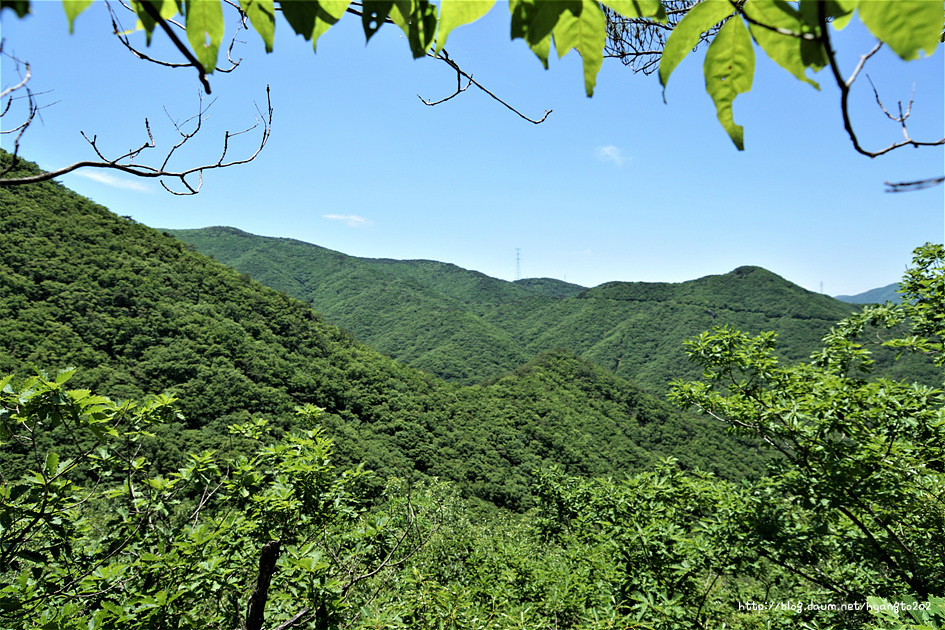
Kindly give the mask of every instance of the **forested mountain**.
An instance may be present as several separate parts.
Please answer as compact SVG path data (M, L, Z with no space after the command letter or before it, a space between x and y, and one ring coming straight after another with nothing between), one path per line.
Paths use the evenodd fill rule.
M852 313L852 307L831 297L809 292L766 270L744 266L729 273L680 283L613 282L589 289L551 279L531 279L510 283L448 264L431 261L356 258L296 240L256 236L232 228L216 227L195 230L167 230L183 241L271 287L310 302L326 319L352 332L355 337L404 362L445 379L466 383L492 378L552 349L563 348L655 391L665 391L672 378L698 378L698 369L686 360L682 342L714 326L727 325L748 332L778 331L781 355L790 360L804 359L834 323Z
M337 439L336 452L344 463L363 462L382 479L401 470L456 480L467 494L519 510L530 505L527 486L535 468L556 463L577 474L622 474L652 464L659 456L676 455L687 466L699 466L733 478L759 468L760 459L753 449L702 419L684 413L565 350L545 355L490 383L467 388L449 384L386 357L325 322L311 307L187 248L178 240L116 215L54 183L0 190L0 373L29 374L34 366L54 371L73 366L80 369L73 382L117 398L140 398L147 393L174 392L180 399L183 421L159 428L163 438L150 458L171 468L185 449L219 444L228 424L262 415L288 428L293 405L311 403L327 409L321 421ZM479 319L454 306L464 296L489 295L491 300L512 300L527 291L515 285L437 264L396 265L387 261L346 269L343 255L313 249L343 271L328 278L324 292L376 276L391 278L377 268L395 266L400 279L379 295L449 312L470 326L453 331L458 344L465 332L484 328ZM451 297L424 287L422 281L435 286L443 276L458 276L466 282L448 282ZM311 268L294 274L298 279L320 272ZM439 330L446 330L453 321L444 317Z
M449 383L382 355L324 321L311 307L186 247L181 241L112 213L52 182L0 190L0 576L0 625L13 628L236 627L257 608L270 627L559 629L616 627L873 628L864 601L924 602L940 618L945 616L941 554L943 435L939 389L862 377L857 322L841 325L814 363L783 365L772 356L770 339L726 330L703 336L690 349L706 370L705 381L676 387L674 400L709 411L718 421L689 415L568 349L553 350L475 386ZM393 294L502 331L536 331L520 347L539 348L553 314L591 349L601 329L652 340L650 362L659 361L659 331L674 335L697 319L742 318L749 326L781 321L786 332L828 317L834 301L809 295L766 270L749 267L683 284L610 283L589 290L551 281L506 283L438 263L379 261L364 266L322 249L340 268L332 280L384 278ZM863 313L864 323L879 315L923 331L898 343L941 359L941 247L918 252L911 294L925 296L908 310ZM831 602L842 595L859 607L745 607L745 602ZM96 394L144 400L118 404Z
M894 303L899 303L902 299L898 292L899 288L899 283L894 283L886 286L869 290L865 292L854 295L839 295L834 297L839 300L849 303L856 304L882 304L888 301Z

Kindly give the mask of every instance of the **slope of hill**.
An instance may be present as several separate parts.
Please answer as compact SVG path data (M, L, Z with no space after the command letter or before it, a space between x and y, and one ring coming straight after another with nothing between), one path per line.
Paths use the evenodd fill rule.
M729 273L681 283L647 283L613 282L589 289L551 279L529 279L510 283L440 262L360 259L297 241L249 235L236 229L218 227L168 232L267 285L308 301L329 320L389 355L442 378L468 384L495 377L540 354L563 347L623 377L662 392L672 378L697 378L700 371L686 360L683 341L715 326L728 325L749 332L778 331L784 357L791 360L805 358L834 323L850 314L854 307L829 297L809 292L766 270L744 266Z
M901 302L901 297L898 292L899 286L898 282L885 286L869 290L860 294L852 295L841 295L835 296L835 299L848 303L859 304L883 304L888 301L897 304Z
M324 424L335 438L339 465L362 461L382 479L389 475L432 474L455 481L467 493L516 510L530 506L529 484L534 467L559 464L570 472L621 475L648 465L661 456L676 455L684 465L708 468L730 477L759 469L760 459L754 450L705 420L686 415L619 378L565 351L545 356L487 385L459 388L387 358L325 322L304 303L272 290L152 229L118 216L53 182L46 183L0 190L0 373L28 374L34 366L54 370L77 365L75 384L121 399L165 390L179 396L183 421L154 429L160 438L147 454L160 468L175 470L183 451L218 446L227 440L226 424L263 415L282 428L292 425L294 404L312 403L325 408ZM1 469L7 478L18 462L15 445L7 445ZM459 299L433 295L426 299L444 307ZM357 266L349 277L363 276L370 271ZM23 163L23 172L36 169ZM403 278L406 287L416 279Z

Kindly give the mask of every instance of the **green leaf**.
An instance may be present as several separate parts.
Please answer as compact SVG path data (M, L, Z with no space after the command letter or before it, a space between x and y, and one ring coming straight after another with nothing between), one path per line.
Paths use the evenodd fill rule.
M660 82L664 89L664 99L666 85L671 74L675 68L689 53L698 43L702 34L733 14L733 7L729 2L721 0L705 0L692 8L675 27L667 40L660 60L659 75Z
M45 460L46 468L50 475L55 475L57 471L59 463L59 459L57 453L53 452L49 452L47 455Z
M443 48L451 31L459 26L471 23L479 19L489 12L495 4L495 0L442 0L440 7L440 14L439 27L435 52L438 54Z
M629 18L653 18L657 21L662 22L666 22L666 14L663 5L657 0L602 0L601 3L623 16Z
M362 24L365 32L366 40L370 40L373 35L381 28L391 12L394 2L393 0L364 0L362 3Z
M561 15L553 30L555 46L560 59L571 49L577 49L583 60L586 96L592 97L596 81L596 77L603 60L603 50L606 40L606 18L596 1L584 0L577 15L565 10Z
M579 13L581 9L581 0L565 0L552 2L533 0L512 0L509 5L512 16L511 23L511 39L523 38L547 70L551 41L551 34L561 15L567 10L574 15Z
M923 0L901 0L896 2L861 2L858 6L860 19L876 37L886 43L904 60L918 59L920 49L928 55L932 55L940 42L943 20L943 2Z
M435 35L437 22L436 7L427 0L397 0L393 5L390 15L391 20L400 27L406 35L414 58L420 58L425 56L433 41Z
M144 7L144 2L155 8L160 16L165 19L169 19L178 13L180 8L177 0L132 0L131 5L139 19L136 28L144 29L146 34L146 44L150 45L151 38L154 28L157 23L148 13Z
M240 0L240 7L249 19L251 24L256 31L263 39L267 53L271 53L273 49L273 45L275 24L275 12L273 0Z
M22 18L29 13L30 5L29 0L2 0L0 3L0 11L4 8L10 8L15 12L18 18Z
M351 2L350 0L320 0L316 2L284 2L280 4L282 12L292 29L307 40L312 39L312 49L318 52L318 39L341 19Z
M215 68L218 53L224 34L224 21L221 0L188 0L185 4L186 10L186 25L187 37L196 57L202 64L206 73L211 74Z
M74 31L74 19L92 4L92 0L63 0L63 5L69 24L69 32L71 35Z
M739 150L744 150L743 129L734 123L732 108L733 102L737 95L751 90L755 60L751 38L742 21L738 19L731 19L723 26L707 50L704 65L704 73L707 91L715 103L719 120Z
M805 72L808 67L813 67L815 71L823 68L826 62L820 46L813 47L821 52L820 59L812 59L809 50L804 47L805 42L800 38L776 32L753 23L749 25L752 36L771 59L798 79L807 83L819 90L819 84L807 77ZM795 33L813 33L813 29L800 19L800 14L789 5L781 0L753 0L744 5L745 14L755 22Z

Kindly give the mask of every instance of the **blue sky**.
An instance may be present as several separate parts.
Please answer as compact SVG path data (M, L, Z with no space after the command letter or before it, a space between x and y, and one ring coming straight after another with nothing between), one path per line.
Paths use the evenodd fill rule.
M608 281L679 281L725 272L742 265L761 265L813 291L850 295L899 280L917 244L942 241L945 187L904 194L885 194L883 183L942 175L943 149L900 150L874 161L855 153L842 127L838 91L824 71L817 76L822 92L802 84L758 53L753 90L735 100L735 119L745 127L746 151L738 153L718 123L703 84L701 54L692 55L675 70L663 102L657 78L633 74L615 60L605 60L593 99L585 98L579 57L573 52L546 71L521 40L510 42L507 12L500 2L484 20L451 33L447 50L475 78L529 116L554 110L545 123L533 126L473 89L438 107L425 107L416 96L443 98L456 86L455 74L440 61L413 60L398 28L387 24L366 47L358 19L350 15L320 39L317 54L283 22L277 25L275 52L267 56L256 33L242 33L233 55L244 59L235 72L210 76L215 102L204 130L178 164L217 160L223 132L251 125L270 85L275 113L271 140L255 163L207 174L199 196L171 197L155 183L114 172L76 173L61 178L64 184L114 211L155 227L178 228L230 225L257 234L296 238L356 256L440 260L509 280L515 279L518 247L523 277L555 277L590 287ZM176 139L168 115L181 122L196 113L199 86L194 69L165 69L132 58L112 35L105 3L97 2L78 19L70 37L61 2L33 0L33 14L22 21L3 11L4 49L31 63L33 92L41 92L42 118L23 138L21 155L51 169L93 156L78 131L95 134L106 151L121 152L143 142L146 116L160 147L152 152L157 160ZM916 94L909 130L916 139L941 139L945 117L943 51L908 65L882 50L866 68L888 106ZM853 91L854 119L866 146L880 148L902 137L897 126L883 117L863 76ZM848 73L873 40L856 22L837 37L842 64ZM149 55L178 60L162 33L155 34ZM249 133L231 147L234 157L251 151L258 136ZM3 58L2 86L19 81L13 64Z

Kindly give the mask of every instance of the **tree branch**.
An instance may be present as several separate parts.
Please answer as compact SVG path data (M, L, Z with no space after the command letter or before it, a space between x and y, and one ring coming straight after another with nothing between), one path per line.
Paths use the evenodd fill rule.
M836 83L841 92L841 110L845 128L856 151L861 154L871 158L877 157L904 146L911 146L915 147L945 145L945 138L932 142L922 142L913 140L909 137L906 128L905 119L909 115L901 116L898 121L902 126L905 137L903 141L897 142L877 151L869 151L862 147L854 130L850 116L848 103L851 87L866 63L882 46L882 42L878 42L867 54L863 55L849 78L845 81L842 75L830 40L826 10L826 3L822 0L818 1L818 19L821 32L820 40L823 47Z
M264 545L260 552L259 565L256 583L249 601L244 630L261 630L264 621L265 609L268 598L268 593L272 577L276 569L276 564L281 553L281 540L272 540Z
M546 110L543 116L539 119L534 119L527 116L473 79L472 75L463 71L459 65L450 58L446 50L443 50L439 53L427 53L428 57L440 60L444 62L457 72L457 89L450 95L436 101L425 99L418 94L418 98L426 105L431 106L435 106L451 99L468 89L472 84L485 93L495 101L503 105L523 119L534 124L540 124L545 121L553 110ZM462 87L462 80L464 77L467 81L466 85Z
M145 118L145 125L148 141L116 158L107 158L97 146L97 134L89 138L84 132L80 132L101 161L82 160L56 170L25 177L0 178L0 187L36 183L56 178L81 168L101 168L117 170L139 177L150 178L169 178L179 180L184 190L179 191L171 189L162 179L161 184L168 192L177 195L191 195L199 193L202 183L202 175L205 170L215 170L248 163L255 159L266 145L271 133L273 111L269 86L266 87L267 107L265 112L259 110L256 122L249 128L235 132L225 131L221 155L217 161L181 170L169 169L168 165L175 152L198 133L209 106L204 107L202 101L197 115L184 123L196 120L194 130L184 131L179 124L172 122L182 138L168 152L159 167L135 163L135 159L144 151L156 147L149 123ZM256 129L261 123L263 127L259 144L253 153L245 158L227 161L230 139ZM192 184L187 178L196 174L199 182Z
M207 75L206 69L200 61L196 59L188 47L184 45L158 11L150 2L145 1L140 3L141 5L148 14L164 31L178 50L183 54L188 61L190 65L197 69L199 74L199 79L206 93L210 94L211 90Z

